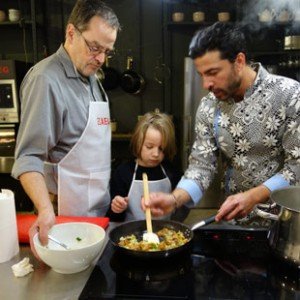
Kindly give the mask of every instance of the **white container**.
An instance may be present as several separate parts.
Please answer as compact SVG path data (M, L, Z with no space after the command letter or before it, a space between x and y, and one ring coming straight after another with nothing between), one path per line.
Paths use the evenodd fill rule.
M70 249L67 250L59 245L50 240L49 241L47 246L42 245L39 240L38 233L33 237L34 246L41 260L49 266L56 272L64 274L70 274L82 271L89 267L100 253L103 247L106 234L105 230L101 227L92 223L80 222L70 222L68 223L56 224L50 229L49 234L61 242L67 245Z
M262 22L270 22L276 17L276 13L274 9L270 10L268 9L263 10L261 13L258 14L259 18L259 21Z
M289 11L285 9L284 9L280 11L277 17L277 21L280 22L288 22L292 20L293 18L293 14Z
M117 130L117 122L115 121L111 121L110 126L111 124L111 132L115 133Z
M175 12L172 14L172 18L173 22L182 22L184 19L184 13L182 12Z
M226 22L230 20L230 13L228 12L219 12L218 15L218 20L221 22Z
M16 217L15 203L13 191L2 189L0 193L0 240L1 238L0 245L0 263L8 261L17 254L19 253L19 248L17 228Z
M193 21L196 22L203 22L205 19L205 13L201 11L195 11L193 14Z
M21 14L20 10L14 9L9 9L8 12L8 17L9 21L14 22L18 22L20 20Z
M297 9L294 13L294 21L299 22L300 22L300 8L298 11Z

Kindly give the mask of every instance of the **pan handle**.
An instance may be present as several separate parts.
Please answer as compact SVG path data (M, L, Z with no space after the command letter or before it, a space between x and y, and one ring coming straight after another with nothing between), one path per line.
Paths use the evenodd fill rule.
M131 70L132 69L133 61L133 57L132 56L128 56L127 59L127 70Z
M215 216L217 215L214 215L197 223L192 226L191 229L193 232L196 229L205 225L211 224L211 223L215 222Z

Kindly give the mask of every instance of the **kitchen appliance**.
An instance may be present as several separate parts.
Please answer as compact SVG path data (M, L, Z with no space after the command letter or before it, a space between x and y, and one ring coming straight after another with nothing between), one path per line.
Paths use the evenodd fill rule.
M199 105L200 101L208 92L202 88L202 80L196 70L192 59L188 57L184 57L184 94L183 117L183 146L181 150L182 160L182 167L184 171L187 167L188 163L188 159L195 136L194 129L196 112Z
M13 179L10 175L14 161L15 143L19 125L20 113L19 97L18 97L20 85L26 73L31 66L31 64L19 61L11 60L0 60L0 181L1 183L0 188L11 189L15 194L16 210L32 210L33 205L24 191L19 181Z
M200 228L194 235L194 253L210 256L221 257L226 257L233 254L236 256L248 256L250 252L251 258L260 258L268 256L270 252L269 237L271 232L275 225L274 221L257 217L244 224L243 223L229 222L222 221L218 223L211 224Z
M139 260L135 257L130 258L119 253L109 241L103 253L94 268L79 298L80 299L186 299L194 300L199 299L265 299L266 295L270 299L279 299L279 295L299 292L299 281L296 276L300 276L298 271L287 269L283 275L283 268L279 267L269 255L262 257L255 256L253 249L259 252L260 244L254 239L245 241L254 245L242 255L236 255L239 251L234 245L230 245L226 239L222 239L222 243L219 247L219 256L206 255L199 251L199 230L194 233L198 243L194 242L191 251L161 260ZM284 276L285 282L284 286L278 276ZM226 257L221 257L225 249L228 254ZM247 227L248 233L255 230L251 227ZM294 287L292 291L286 290L290 286ZM233 230L227 230L226 234L231 234ZM238 234L236 240L241 240ZM202 229L207 229L211 224ZM267 233L267 227L264 232ZM240 232L241 228L236 230Z
M182 169L185 171L188 165L188 160L195 137L195 120L197 109L202 98L208 94L207 90L203 89L202 79L197 72L192 59L188 57L185 57L183 62L184 66L184 81L183 110L182 121L183 119L182 128L182 142L179 150L182 160ZM212 183L197 206L203 208L219 208L223 200L223 195L220 188L220 182L222 167L221 160L219 159L218 173L215 177Z
M27 71L30 66L24 62L11 60L0 60L0 156L13 156L14 152L14 145L17 132L18 128L20 112L19 105L19 99L18 94L20 85L23 78Z

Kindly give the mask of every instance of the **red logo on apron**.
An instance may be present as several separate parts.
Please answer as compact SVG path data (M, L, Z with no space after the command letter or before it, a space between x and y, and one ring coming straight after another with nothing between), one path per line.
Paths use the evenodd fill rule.
M108 118L99 118L101 117L97 118L97 124L100 125L109 125L110 123L110 119Z

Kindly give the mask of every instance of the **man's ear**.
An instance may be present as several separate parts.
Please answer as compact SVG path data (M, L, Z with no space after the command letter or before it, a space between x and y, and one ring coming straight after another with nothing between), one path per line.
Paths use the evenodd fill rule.
M74 36L75 32L75 28L73 24L69 23L67 26L66 31L66 39L70 40L68 41L73 41Z
M238 69L238 70L242 70L246 64L246 57L244 53L240 52L239 52L236 57L235 62L235 64Z

